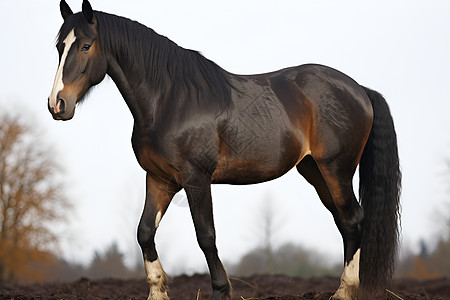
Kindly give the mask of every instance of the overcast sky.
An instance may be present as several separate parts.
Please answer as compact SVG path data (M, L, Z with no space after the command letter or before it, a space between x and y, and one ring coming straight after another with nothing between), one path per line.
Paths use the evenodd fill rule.
M449 196L449 177L443 162L450 157L450 32L450 1L319 1L137 1L90 0L93 8L133 19L168 37L182 47L198 50L230 72L244 74L260 73L311 62L331 66L349 75L358 82L382 93L390 105L397 130L403 177L402 210L402 237L404 242L415 248L420 238L431 240L435 238L441 225L440 215ZM59 231L64 238L62 251L65 258L74 261L89 262L95 249L102 250L116 240L129 261L136 253L136 229L143 205L145 192L145 175L136 162L131 146L132 117L113 82L108 78L94 90L70 122L55 122L47 110L47 98L51 90L58 63L55 38L62 21L59 10L59 1L24 1L2 0L0 4L0 109L21 116L28 122L33 122L42 134L42 140L52 149L50 154L65 170L66 193L75 206L68 225ZM313 190L297 172L292 171L283 177L268 183L249 186L213 186L213 196L219 253L224 260L234 262L243 254L259 244L261 237L261 219L267 199L271 199L276 228L275 244L293 242L318 251L335 261L342 259L342 241L330 215ZM169 272L205 270L204 258L197 245L187 204L182 195L178 195L162 221L157 236L157 246L163 264ZM81 9L81 0L69 0L73 12Z

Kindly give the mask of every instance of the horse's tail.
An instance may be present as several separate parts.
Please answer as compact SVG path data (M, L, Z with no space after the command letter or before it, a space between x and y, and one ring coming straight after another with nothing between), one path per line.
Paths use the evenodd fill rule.
M381 94L367 88L363 87L372 104L374 117L372 128L360 162L360 185L359 189L360 199L364 212L363 233L361 245L360 274L360 289L364 299L368 299L368 294L372 296L376 293L383 292L388 286L393 274L399 236L399 201L401 185L401 174L399 163L396 132L388 104Z

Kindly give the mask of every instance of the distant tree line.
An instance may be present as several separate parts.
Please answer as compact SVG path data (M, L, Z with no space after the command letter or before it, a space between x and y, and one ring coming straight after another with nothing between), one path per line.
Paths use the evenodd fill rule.
M419 254L417 254L410 252L400 260L397 270L397 276L402 277L424 279L429 279L441 277L450 277L450 238L441 238L431 252L422 239L421 244L421 250Z
M269 252L261 246L251 250L240 259L238 263L227 265L229 273L234 276L250 276L256 274L281 274L296 277L331 276L339 276L342 272L342 264L330 265L315 251L309 251L298 245L288 244L282 245L274 250ZM91 279L109 278L126 279L143 278L145 273L141 260L137 260L135 266L129 268L124 262L124 256L120 251L116 243L112 243L104 252L96 251L90 264L86 266L76 263L71 263L47 254L46 260L32 263L30 270L35 270L42 274L40 281L51 281L70 282L78 280L83 277ZM428 250L426 244L422 241L422 248L419 254L410 253L402 258L398 264L396 277L402 277L428 279L450 276L450 239L446 238L439 241L432 251Z
M400 260L397 270L397 275L401 277L422 278L450 277L450 202L447 202L447 210L443 209L444 214L440 216L445 223L444 227L438 240L435 245L428 243L424 240L420 240L420 250L417 254L410 251ZM449 172L450 170L450 162L449 164Z
M145 273L143 265L140 260L132 267L128 267L124 262L124 255L120 251L116 243L114 242L103 252L96 251L92 260L89 265L85 266L78 263L72 263L54 256L53 256L51 260L43 263L36 263L32 266L37 270L44 269L46 270L44 281L51 281L70 282L78 280L83 277L91 279L111 278L122 279L144 278Z
M420 240L420 250L418 254L416 254L410 251L402 258L397 269L397 275L402 277L421 278L432 278L445 276L450 278L450 200L447 200L446 206L435 212L437 219L443 221L440 237L435 245L428 243L424 240ZM447 170L446 175L444 179L447 184L447 195L450 195L450 158L445 163Z
M334 276L340 276L342 269L342 264L337 264L333 266L326 262L321 255L315 252L307 250L298 245L287 243L274 250L269 249L263 247L259 247L252 250L243 256L237 264L230 266L229 273L238 276L250 276L256 274L281 274L296 277L302 277L323 276L327 275Z
M290 276L303 277L330 275L339 276L343 268L341 264L333 266L320 254L316 251L311 251L292 243L286 243L274 248L274 241L278 229L282 226L283 219L274 213L275 211L272 206L272 199L268 196L262 203L259 219L255 233L260 235L258 245L243 256L237 264L229 266L229 273L238 276L248 276L256 274L281 274Z

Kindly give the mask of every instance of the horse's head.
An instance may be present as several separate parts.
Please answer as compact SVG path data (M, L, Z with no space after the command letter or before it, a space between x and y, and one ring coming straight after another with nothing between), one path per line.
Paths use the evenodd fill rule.
M91 6L87 0L83 0L82 11L74 15L65 0L61 0L60 5L61 12L64 22L59 32L57 43L56 47L59 53L59 66L56 74L52 91L48 99L48 107L54 119L61 120L68 120L72 118L74 114L76 105L85 95L88 90L93 86L101 82L106 74L107 68L107 63L106 58L102 55L98 39L97 20Z

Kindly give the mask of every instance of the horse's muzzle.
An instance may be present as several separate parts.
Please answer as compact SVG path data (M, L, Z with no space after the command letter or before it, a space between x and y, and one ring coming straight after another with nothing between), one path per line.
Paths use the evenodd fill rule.
M72 118L73 117L73 113L67 113L66 110L66 104L64 100L60 98L59 98L55 107L52 107L50 104L50 99L48 99L48 107L49 111L52 115L52 117L56 120L68 120Z

